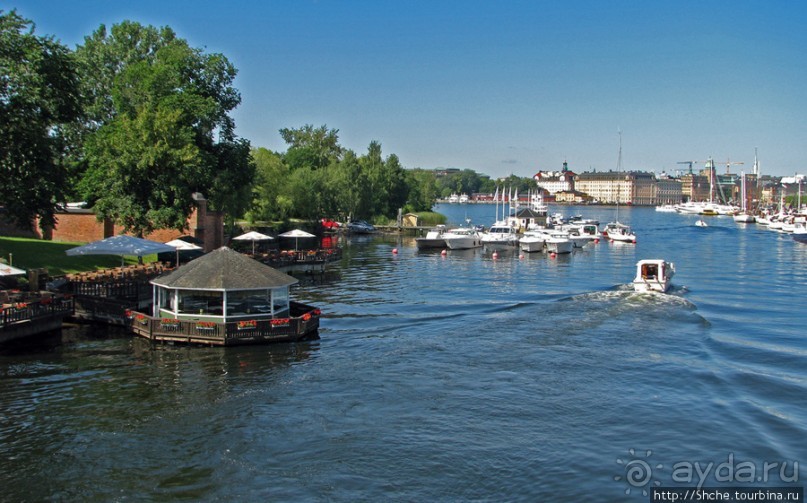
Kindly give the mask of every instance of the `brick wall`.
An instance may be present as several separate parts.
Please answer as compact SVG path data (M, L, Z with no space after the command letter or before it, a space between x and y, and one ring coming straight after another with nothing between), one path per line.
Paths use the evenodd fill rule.
M77 242L81 243L95 241L123 233L122 227L114 225L108 220L98 220L94 212L86 209L70 209L63 213L58 213L56 226L44 233L40 231L38 218L29 229L20 228L0 216L0 235L7 236L36 238L61 242ZM158 230L143 237L150 240L161 242L166 242L184 235L191 235L202 241L205 253L220 247L224 244L223 214L219 212L208 211L206 207L206 201L202 198L196 200L197 207L189 217L187 223L188 230L181 232L173 229L167 230Z

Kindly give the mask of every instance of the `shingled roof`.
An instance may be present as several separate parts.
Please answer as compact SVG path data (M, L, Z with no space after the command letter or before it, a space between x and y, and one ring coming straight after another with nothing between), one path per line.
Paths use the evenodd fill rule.
M297 279L227 247L221 247L179 267L170 273L152 280L152 284L169 288L199 290L255 290L277 288L291 285L297 283Z

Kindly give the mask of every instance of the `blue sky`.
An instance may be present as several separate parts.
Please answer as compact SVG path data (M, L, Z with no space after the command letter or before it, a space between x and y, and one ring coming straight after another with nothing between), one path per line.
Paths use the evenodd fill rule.
M362 154L373 139L381 143L384 155L395 153L406 168L464 167L494 176L530 176L539 170L559 169L565 159L574 171L617 169L619 128L622 132L623 168L661 172L688 168L678 161L716 159L718 163L739 162L731 171L751 171L757 146L762 173L786 175L807 170L807 2L770 0L752 1L444 1L205 1L74 1L0 0L0 10L15 8L37 24L37 33L53 35L72 49L96 28L128 19L157 26L170 26L193 46L226 55L240 71L236 81L243 103L234 113L238 134L256 146L285 151L278 129L310 124L338 129L341 145Z

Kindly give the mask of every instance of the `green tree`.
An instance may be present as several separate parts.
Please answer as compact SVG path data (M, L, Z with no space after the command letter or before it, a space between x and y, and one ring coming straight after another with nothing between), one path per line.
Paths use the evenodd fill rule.
M311 125L306 125L299 129L285 128L280 130L281 137L289 146L285 155L286 162L292 170L302 167L308 167L312 169L321 169L340 159L344 151L338 142L338 129L328 130L326 125L315 128Z
M435 174L433 170L414 169L408 173L409 197L407 203L407 211L412 211L414 212L431 210L439 194Z
M288 178L289 171L281 156L265 148L252 149L251 155L256 167L253 196L253 206L248 216L253 220L270 220L277 219L282 220L288 217L288 206L281 203L282 189L283 185Z
M228 113L240 103L240 94L231 86L237 71L222 54L207 54L190 46L169 28L156 28L127 21L113 27L109 34L103 25L77 49L85 95L89 97L88 119L77 128L76 136L84 147L75 161L82 179L80 187L87 200L93 202L100 217L109 217L130 231L140 234L159 228L184 229L187 217L193 208L192 194L199 191L207 196L212 208L226 211L231 216L244 212L254 173L248 142L235 138L233 121Z
M41 216L41 226L46 227L54 224L57 203L63 202L67 186L67 172L63 161L67 146L64 135L64 126L78 118L81 109L78 88L78 80L72 55L68 49L50 37L35 36L33 22L21 17L14 11L7 13L0 12L0 117L0 202L9 216L21 225L29 225L36 215Z

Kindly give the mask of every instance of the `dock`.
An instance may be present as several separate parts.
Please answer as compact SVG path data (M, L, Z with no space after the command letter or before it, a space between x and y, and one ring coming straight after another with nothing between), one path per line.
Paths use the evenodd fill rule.
M21 295L13 291L10 297L7 291L3 291L8 302L4 302L0 308L0 344L61 329L63 320L71 315L73 311L73 299L70 295L32 294Z

